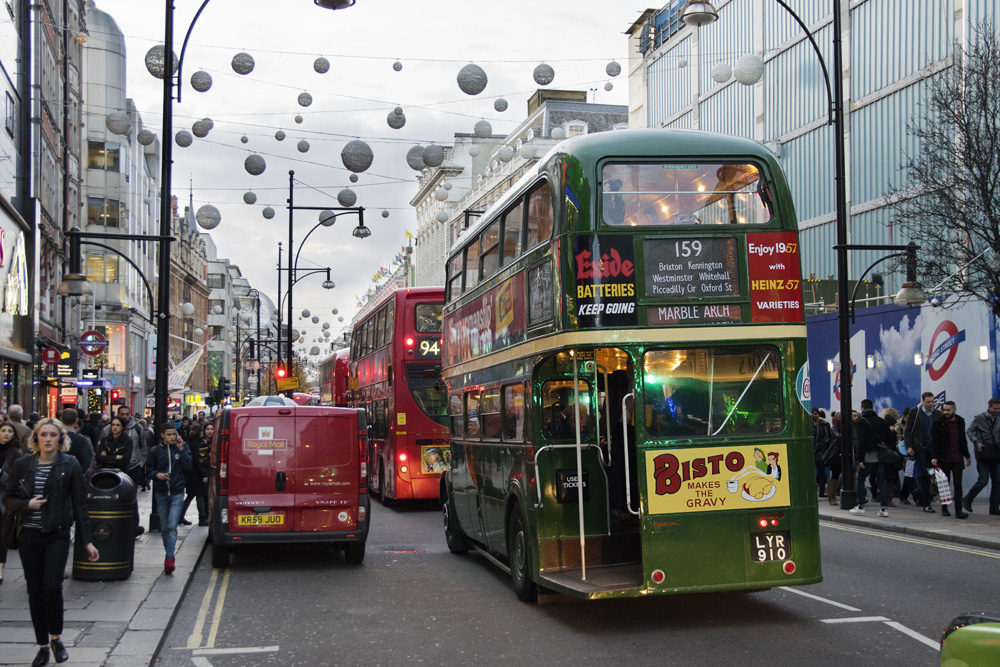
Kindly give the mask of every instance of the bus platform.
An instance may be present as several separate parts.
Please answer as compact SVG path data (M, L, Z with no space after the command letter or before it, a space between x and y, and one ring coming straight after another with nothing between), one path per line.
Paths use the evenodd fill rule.
M187 517L195 525L179 526L176 547L176 571L171 575L164 575L164 548L160 533L147 531L135 541L134 570L127 579L119 581L80 581L67 576L63 588L65 610L63 640L73 665L133 666L150 664L166 632L197 567L200 556L208 540L208 528L197 526L197 511L192 503ZM30 617L24 577L18 553L12 549L8 555L0 591L0 666L30 664L37 651ZM141 523L148 528L152 499L151 492L141 492L138 497ZM66 568L66 574L72 575L72 550Z
M853 514L837 505L831 505L826 498L819 498L819 516L821 520L913 536L996 550L1000 551L1000 516L989 514L987 489L973 504L973 511L966 520L955 519L953 503L948 505L952 516L942 516L939 502L931 503L935 513L926 513L919 505L903 505L898 499L894 500L896 506L888 509L888 517L878 517L879 506L878 502L867 502L865 514Z

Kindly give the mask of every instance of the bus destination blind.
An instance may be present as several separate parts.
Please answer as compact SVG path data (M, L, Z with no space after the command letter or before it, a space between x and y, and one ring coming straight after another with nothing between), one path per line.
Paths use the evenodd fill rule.
M738 254L735 237L723 238L648 239L643 244L644 260L645 296L660 299L680 299L696 297L736 297L740 295L740 279L738 271Z

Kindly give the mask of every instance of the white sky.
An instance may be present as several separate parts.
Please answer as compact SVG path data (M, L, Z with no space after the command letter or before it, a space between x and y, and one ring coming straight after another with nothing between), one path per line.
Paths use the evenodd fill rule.
M526 100L537 88L531 70L542 61L552 65L557 75L549 89L596 90L596 102L627 105L627 29L646 8L662 5L638 0L432 0L357 0L356 7L336 12L315 7L309 0L212 0L194 28L184 63L182 103L174 105L174 132L206 116L215 120L211 134L186 149L174 145L173 191L185 205L191 181L196 209L209 202L220 209L223 221L212 233L221 255L238 264L250 283L277 303L277 243L288 243L288 170L296 170L295 206L337 206L336 193L351 184L373 235L364 241L351 237L357 216L345 215L331 228L319 228L303 247L299 269L331 266L336 289L322 290L322 274L298 282L293 296L296 314L306 307L323 319L306 329L308 345L329 320L335 335L349 323L377 268L389 264L405 242L405 229L416 233L415 213L408 203L416 192L416 173L405 164L405 152L415 144L450 143L455 132L471 132L476 120L487 118L498 135L512 130L526 115ZM144 56L150 47L163 41L164 3L147 0L96 0L97 7L113 16L127 39L127 96L134 99L147 128L160 135L163 84L145 71ZM360 137L373 146L374 164L352 186L339 156L344 143ZM490 79L484 92L472 98L457 88L456 73L469 61L484 67ZM179 53L184 35L200 1L175 0L175 52ZM317 211L295 211L296 247L317 221ZM229 62L238 51L250 52L257 64L250 76L236 75ZM256 149L267 159L267 171L255 178L244 171L244 158ZM190 87L190 75L202 68L214 78L212 90L200 94ZM604 91L606 63L613 59L623 66L611 92ZM398 104L406 114L406 127L392 131L384 118ZM322 55L332 63L324 76L313 71L313 60ZM502 95L511 104L505 113L494 112L493 101ZM302 90L313 95L313 105L302 109L296 100ZM244 205L241 195L250 188L259 196L255 206ZM267 204L277 210L273 220L265 220L260 213ZM303 155L295 147L301 138L309 141L311 149ZM341 325L330 312L335 306L345 318ZM280 144L273 135L280 128L288 137ZM391 68L396 58L404 65L399 73ZM304 124L295 125L295 114L304 116Z

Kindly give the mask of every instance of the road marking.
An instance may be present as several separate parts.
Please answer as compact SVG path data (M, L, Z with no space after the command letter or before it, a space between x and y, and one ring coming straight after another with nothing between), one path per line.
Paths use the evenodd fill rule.
M195 624L187 642L186 649L195 649L199 648L202 640L202 633L217 581L218 569L213 568L210 577L210 581L206 589L202 603L197 615Z
M885 624L923 643L934 650L937 650L941 647L939 643L922 635L915 631L895 621L887 621Z
M225 648L215 649L197 649L191 654L195 656L216 655L221 655L274 652L279 652L280 646L265 646L263 647Z
M868 616L864 617L835 618L831 619L821 619L821 622L829 624L854 623L867 622L885 622L890 620L886 617L882 616Z
M1000 553L933 540L918 538L882 531L851 527L821 520L820 525L826 527L844 531L851 532L922 545L987 557L996 559L1000 559Z
M196 667L213 667L211 663L207 658L201 657L193 657L192 660L195 666Z
M831 605L848 611L859 612L862 610L861 609L831 600L793 588L781 587L780 590L792 593Z
M214 648L218 630L220 624L231 572L230 568L226 568L222 581L216 603L212 623L207 641L204 648Z

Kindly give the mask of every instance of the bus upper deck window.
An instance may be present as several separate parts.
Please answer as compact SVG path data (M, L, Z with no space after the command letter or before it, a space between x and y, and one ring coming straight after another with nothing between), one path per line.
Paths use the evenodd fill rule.
M606 224L617 226L717 225L724 224L756 225L769 223L773 216L773 204L759 168L751 163L608 163L602 169L602 218Z

